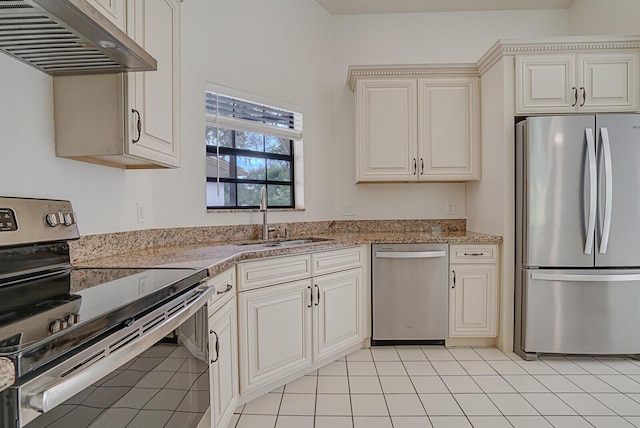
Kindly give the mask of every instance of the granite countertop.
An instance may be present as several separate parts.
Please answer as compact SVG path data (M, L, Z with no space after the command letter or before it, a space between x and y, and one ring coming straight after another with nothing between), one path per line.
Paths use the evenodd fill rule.
M321 241L284 247L264 247L260 241L215 242L184 245L160 246L82 262L74 263L74 267L131 268L171 267L196 268L206 268L211 276L218 274L242 261L269 257L310 253L319 251L343 248L355 245L382 243L432 243L430 242L480 244L501 243L503 237L471 232L446 232L438 233L416 232L353 232L349 233L314 234L313 238L325 239ZM14 383L14 364L6 358L0 358L0 392ZM307 239L311 236L300 236L291 239ZM84 281L81 274L77 282ZM72 289L74 289L74 277L72 276Z
M151 267L182 267L207 268L210 275L216 275L237 263L246 260L330 250L356 245L380 243L430 243L435 242L480 244L501 242L503 237L466 231L468 232L429 233L423 232L360 232L315 235L312 237L324 239L321 241L285 247L261 247L262 241L224 242L217 242L158 247L77 263L75 267L118 267L122 268ZM304 236L291 239L303 239L311 237Z

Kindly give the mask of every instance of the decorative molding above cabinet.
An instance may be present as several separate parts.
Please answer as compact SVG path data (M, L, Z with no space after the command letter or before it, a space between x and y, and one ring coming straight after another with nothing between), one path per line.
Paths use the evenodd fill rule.
M176 0L137 0L126 2L126 33L158 61L157 71L120 74L99 74L76 76L58 76L53 79L54 93L54 118L57 156L98 164L127 169L160 168L175 168L180 166L180 61L179 57L180 35L179 5ZM113 13L125 10L124 0L109 2L102 0L92 0L98 4L109 4ZM110 19L119 19L110 14Z
M472 64L445 65L349 66L348 83L356 94L356 182L416 182L467 181L480 180L481 170L479 80L476 66Z

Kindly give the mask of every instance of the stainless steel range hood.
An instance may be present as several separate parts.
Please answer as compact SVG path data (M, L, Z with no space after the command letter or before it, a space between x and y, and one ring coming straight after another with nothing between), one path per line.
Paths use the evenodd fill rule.
M84 0L0 0L0 50L51 75L142 71L156 70L157 66L156 60L115 25Z

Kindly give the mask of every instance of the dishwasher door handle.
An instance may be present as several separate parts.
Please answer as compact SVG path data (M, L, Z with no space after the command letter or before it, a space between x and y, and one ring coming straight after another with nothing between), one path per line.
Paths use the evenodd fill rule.
M401 259L409 259L432 258L437 258L446 257L447 254L446 251L428 251L406 252L393 251L385 252L381 252L379 251L375 253L376 258Z

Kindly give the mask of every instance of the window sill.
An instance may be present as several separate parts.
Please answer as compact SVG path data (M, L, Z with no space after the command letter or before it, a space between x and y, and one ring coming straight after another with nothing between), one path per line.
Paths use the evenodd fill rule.
M257 208L253 209L207 209L207 213L238 213L247 212L251 213L256 212L262 212ZM268 211L269 213L274 212L301 212L305 211L305 208L269 208Z

